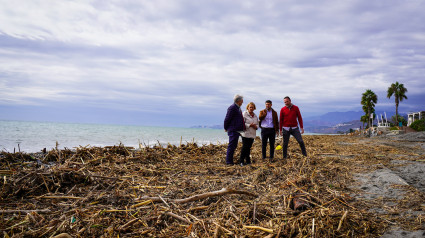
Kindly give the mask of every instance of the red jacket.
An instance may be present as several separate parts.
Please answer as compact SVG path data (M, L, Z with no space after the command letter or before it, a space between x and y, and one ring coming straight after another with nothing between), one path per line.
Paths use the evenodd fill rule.
M279 129L282 130L282 127L297 127L299 121L300 128L303 128L303 122L302 117L300 111L298 107L294 105L292 105L290 109L288 107L284 106L281 110L280 112ZM297 123L297 119L298 117L298 121Z

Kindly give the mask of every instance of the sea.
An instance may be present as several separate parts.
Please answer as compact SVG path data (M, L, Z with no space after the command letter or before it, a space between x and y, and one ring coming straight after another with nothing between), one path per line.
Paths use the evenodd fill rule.
M228 142L228 138L227 133L220 129L200 128L160 127L128 125L93 124L79 123L39 122L0 120L0 151L11 152L21 152L32 153L39 152L44 148L50 150L57 147L61 149L67 148L71 150L80 147L95 146L99 147L119 145L121 144L136 148L140 146L150 146L158 145L165 146L169 144L176 145L196 142L199 146L211 144L223 144Z
M165 146L169 144L176 145L191 143L197 143L199 146L211 144L224 144L228 142L228 136L224 129L200 128L166 127L126 125L97 124L79 123L45 122L23 121L0 120L0 152L19 152L34 153L39 152L45 148L49 150L54 148L63 149L67 148L72 150L81 147L100 147L120 145L137 148L144 147L151 147L156 145ZM303 135L319 135L321 134L306 133ZM257 136L260 136L260 131L257 131Z

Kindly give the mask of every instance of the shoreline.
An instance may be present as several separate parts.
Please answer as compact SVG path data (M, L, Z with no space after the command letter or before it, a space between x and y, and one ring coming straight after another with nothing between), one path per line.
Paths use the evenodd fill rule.
M228 138L216 141L212 141L198 140L196 138L192 138L190 141L186 140L177 141L171 142L160 141L156 140L154 143L153 139L151 144L148 140L146 144L144 141L138 144L128 143L123 145L126 147L131 147L136 150L141 148L148 147L152 148L159 145L166 147L170 144L175 146L179 146L180 144L184 144L195 143L200 146L207 146L211 144L216 145L228 144ZM46 149L47 151L56 150L56 148L52 147L48 148L47 146L27 151L23 149L20 149L20 144L17 144L12 150L10 147L8 152L7 148L1 148L0 152L15 153L37 154ZM78 148L85 147L96 147L103 148L115 146L120 146L120 143L110 144L107 145L94 143L89 143L84 146L83 145L75 146L63 146L57 141L59 146L58 149L63 150L68 149L75 152ZM309 133L305 133L304 136L341 136L341 134L329 134ZM258 135L257 138L261 138ZM213 130L218 130L216 129L210 129ZM193 129L198 129L197 127ZM202 128L198 130L203 130ZM241 139L238 140L241 142Z

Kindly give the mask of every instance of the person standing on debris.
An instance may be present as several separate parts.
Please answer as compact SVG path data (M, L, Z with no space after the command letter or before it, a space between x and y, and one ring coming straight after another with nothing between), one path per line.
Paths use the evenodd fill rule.
M265 160L266 158L266 153L267 143L269 140L270 148L270 161L272 161L274 157L275 141L276 136L279 132L279 125L277 113L272 107L272 101L268 99L265 103L265 107L266 107L264 110L260 111L259 118L260 122L259 124L261 129L262 147L262 159Z
M241 134L242 138L242 143L243 143L239 162L241 166L251 164L250 153L252 145L256 137L256 131L258 128L258 123L259 121L257 115L253 112L256 108L255 104L253 102L249 102L246 108L247 109L243 114L244 121L246 130Z
M307 156L306 148L301 135L304 133L302 116L301 115L299 108L291 103L291 99L287 96L283 99L285 106L281 108L280 115L280 122L279 127L281 131L280 133L283 137L283 159L287 159L287 151L289 140L291 135L296 139L300 146L303 156ZM299 123L299 128L298 126Z
M243 96L236 94L234 97L234 102L227 110L226 116L224 120L224 129L228 134L229 140L226 157L226 165L234 165L233 158L234 152L237 146L240 134L242 132L245 130L245 126L241 108L240 108L243 103Z

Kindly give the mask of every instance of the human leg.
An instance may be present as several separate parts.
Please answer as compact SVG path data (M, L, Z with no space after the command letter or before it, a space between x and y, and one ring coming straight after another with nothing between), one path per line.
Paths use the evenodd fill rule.
M240 134L236 132L228 132L229 140L226 157L226 164L233 164L233 157L235 149L236 149L239 137Z
M290 136L290 135L289 131L287 131L283 129L282 128L283 140L283 149L282 147L283 154L283 159L286 159L287 157L287 150L289 142Z
M250 147L249 146L249 138L243 137L242 138L242 147L240 157L239 163L244 164L247 162L249 154Z
M251 160L250 155L251 150L254 140L254 138L246 138L247 149L246 160L245 159L246 164L251 164Z
M305 143L303 141L302 136L299 129L298 128L294 130L293 129L292 134L299 144L303 155L306 156L307 156L306 148L305 147Z
M266 150L268 137L267 136L266 129L262 129L261 131L262 147L262 159L265 159L266 157Z
M275 144L276 134L274 130L273 129L271 133L270 131L269 137L270 145L270 159L273 159L274 157Z

